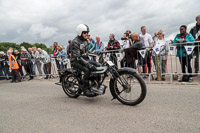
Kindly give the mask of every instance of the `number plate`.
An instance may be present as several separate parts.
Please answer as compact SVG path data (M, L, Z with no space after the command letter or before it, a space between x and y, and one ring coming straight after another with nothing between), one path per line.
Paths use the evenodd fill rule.
M113 62L111 61L107 61L108 65L110 66L114 66Z

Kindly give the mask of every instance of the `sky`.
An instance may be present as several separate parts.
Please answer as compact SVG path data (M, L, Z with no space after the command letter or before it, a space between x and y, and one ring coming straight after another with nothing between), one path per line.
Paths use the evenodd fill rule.
M133 32L141 33L140 28L143 25L147 27L147 32L152 35L160 29L165 30L165 39L174 39L175 35L179 32L179 27L184 24L188 26L188 33L192 27L195 26L195 17L200 14L199 6L200 6L199 0L149 0L98 0L100 1L92 0L22 0L0 0L0 42L14 42L18 44L23 42L36 43L44 43L50 47L55 41L60 45L66 45L68 40L73 40L76 36L76 29L77 25L82 23L88 25L90 29L90 33L93 39L100 35L102 42L108 42L110 33L114 33L117 40L120 40L124 32L129 29Z

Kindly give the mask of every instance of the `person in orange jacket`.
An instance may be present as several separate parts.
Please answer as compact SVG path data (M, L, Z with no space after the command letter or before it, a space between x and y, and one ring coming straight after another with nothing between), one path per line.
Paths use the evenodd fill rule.
M19 66L16 59L12 54L12 52L13 51L9 50L7 52L8 55L9 65L12 72L12 81L10 82L15 82L18 83L16 82L21 82L21 78L19 74Z

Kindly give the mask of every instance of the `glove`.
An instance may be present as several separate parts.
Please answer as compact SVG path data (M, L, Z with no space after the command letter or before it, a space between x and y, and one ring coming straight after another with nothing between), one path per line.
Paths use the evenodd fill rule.
M88 68L92 71L97 71L96 67L94 65L90 64L88 64Z

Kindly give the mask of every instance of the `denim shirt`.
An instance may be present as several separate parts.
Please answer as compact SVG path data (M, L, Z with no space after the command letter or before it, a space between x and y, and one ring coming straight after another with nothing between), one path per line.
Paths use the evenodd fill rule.
M100 52L104 51L104 43L102 42L103 43L99 42L100 43L96 42L94 46L91 50L91 51ZM101 43L101 47L100 45Z
M58 53L60 56L63 61L67 56L65 51L63 50L59 51Z

